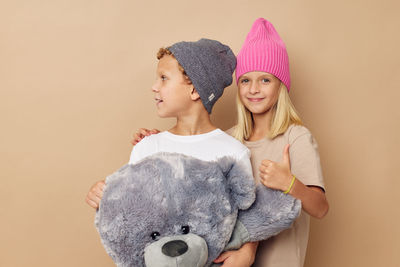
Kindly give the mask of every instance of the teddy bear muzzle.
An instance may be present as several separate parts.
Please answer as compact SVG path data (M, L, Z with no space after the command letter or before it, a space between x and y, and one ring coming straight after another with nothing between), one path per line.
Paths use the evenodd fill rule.
M146 267L203 267L207 261L208 257L208 249L205 240L200 236L193 234L187 234L185 235L180 235L164 237L146 247L144 255Z

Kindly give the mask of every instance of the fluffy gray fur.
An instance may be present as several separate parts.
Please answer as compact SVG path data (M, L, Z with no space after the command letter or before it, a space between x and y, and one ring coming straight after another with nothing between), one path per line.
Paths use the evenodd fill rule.
M233 232L231 238L224 251L238 249L245 243L255 241L265 240L280 233L282 231L290 227L295 219L298 217L301 211L301 201L283 193L280 191L268 188L262 185L258 185L256 189L256 200L248 210L240 210L238 214L238 218ZM220 266L223 264L212 264L212 267Z
M263 240L289 227L300 211L301 207L300 201L282 193L262 186L257 187L257 200L255 201L255 186L252 177L248 176L241 164L230 158L226 157L214 162L207 162L177 153L158 153L147 158L134 165L127 164L106 179L106 187L95 222L105 249L118 266L144 266L144 252L147 247L156 247L158 240L152 240L151 233L160 232L159 239L182 239L181 226L190 226L190 234L197 236L194 240L204 239L208 249L190 249L190 256L181 255L171 264L165 265L167 261L161 252L156 255L146 254L146 258L158 257L162 265L148 264L148 267L165 266L178 266L193 267L193 257L208 258L204 266L210 266L215 258L226 248L239 248L244 242ZM208 251L208 255L199 255Z
M248 240L243 240L244 243L247 242L264 240L279 233L284 230L290 227L293 221L299 216L301 209L301 201L283 193L283 192L271 189L259 184L257 187L256 199L252 206L249 209L239 212L238 220L244 225L248 233Z
M143 255L146 246L154 242L151 237L151 232L159 232L161 237L181 235L181 227L188 225L191 232L205 239L208 247L208 258L206 266L220 254L229 240L236 221L238 209L247 209L254 202L255 194L253 179L246 174L242 166L229 158L224 158L216 162L206 162L190 157L174 153L158 153L147 158L134 165L127 164L106 179L106 186L99 210L96 215L96 224L104 246L106 250L118 266L144 266Z

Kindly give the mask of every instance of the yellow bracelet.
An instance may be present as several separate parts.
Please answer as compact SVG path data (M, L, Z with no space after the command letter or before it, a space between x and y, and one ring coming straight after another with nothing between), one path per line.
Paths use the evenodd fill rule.
M289 187L286 191L282 192L285 194L288 194L292 188L295 180L296 178L293 174L293 177L291 183Z

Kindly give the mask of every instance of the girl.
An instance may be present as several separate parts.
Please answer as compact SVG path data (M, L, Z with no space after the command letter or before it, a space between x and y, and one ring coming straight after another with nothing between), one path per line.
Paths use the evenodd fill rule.
M237 57L236 77L238 88L237 104L238 116L237 126L227 131L250 149L253 172L256 181L266 186L283 192L301 200L303 211L291 228L270 239L263 241L259 245L247 246L236 251L229 251L220 255L214 262L224 262L224 266L235 266L228 264L230 258L245 258L251 248L252 253L257 253L255 259L254 266L271 267L299 267L303 266L305 258L309 232L310 216L320 219L324 217L328 210L328 203L326 198L318 151L316 142L308 129L304 127L300 118L289 98L290 83L289 64L286 48L284 43L271 23L260 17L254 23ZM137 143L142 137L158 131L142 129L134 137L133 144Z

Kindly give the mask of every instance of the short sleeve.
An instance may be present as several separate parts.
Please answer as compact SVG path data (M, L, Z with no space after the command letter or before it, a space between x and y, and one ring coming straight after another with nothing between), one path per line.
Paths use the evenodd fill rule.
M317 142L311 134L306 128L302 127L298 127L299 129L291 132L294 134L290 134L289 139L290 147L289 151L290 155L291 171L303 184L310 186L317 186L321 188L325 191L325 189L319 155Z

